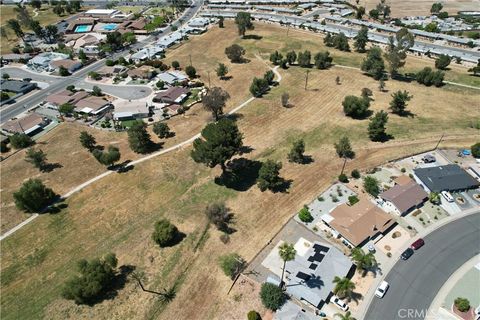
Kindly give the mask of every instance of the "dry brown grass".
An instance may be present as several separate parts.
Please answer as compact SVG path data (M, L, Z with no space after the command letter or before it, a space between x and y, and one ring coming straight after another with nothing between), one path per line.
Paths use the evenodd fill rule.
M368 120L351 120L342 115L341 102L346 94L359 94L362 87L371 87L375 94L371 109L387 108L390 93L379 93L373 80L355 70L339 68L310 72L309 91L303 91L304 70L295 67L286 71L280 70L285 80L265 98L256 100L241 111L238 123L245 136L245 144L255 149L245 157L252 159L274 158L283 161L282 177L294 180L288 193L260 192L255 186L241 193L215 184L212 179L221 172L218 168L212 170L191 161L188 147L140 164L133 171L120 175L110 175L71 197L67 202L69 207L57 215L43 216L2 242L2 292L1 303L4 318L99 319L243 319L250 308L260 308L254 294L244 293L240 307L232 300L234 295L244 292L236 287L232 295L226 296L232 282L221 273L217 265L218 256L230 252L237 252L249 261L293 214L335 179L342 165L331 145L340 135L349 134L358 156L347 164L347 171L376 166L386 161L434 147L443 132L448 133L440 147L459 147L472 145L477 132L467 127L469 119L480 116L478 108L472 108L478 101L478 94L472 91L460 92L389 81L387 85L388 90L406 89L414 95L409 107L416 117L402 118L391 115L388 129L396 138L384 144L368 142L365 130ZM114 298L92 307L81 307L60 298L60 290L66 278L72 274L76 259L100 256L110 251L116 252L121 264L130 264L147 273L147 288L158 289L177 285L177 297L166 306L153 296L141 292L131 281ZM235 232L226 246L219 239L219 232L211 228L206 237L201 237L206 221L203 211L208 202L225 200L235 214ZM187 236L178 246L159 250L150 239L153 223L162 217L170 218ZM290 141L302 136L307 144L307 152L315 161L309 165L299 165L286 162ZM280 107L280 94L289 91L294 107L287 109ZM208 44L203 49L205 57L221 56L217 51L224 48ZM255 40L244 40L251 61L256 52L247 43ZM219 41L228 43L239 39L218 37ZM337 74L342 78L342 85L334 85ZM221 34L234 34L230 25ZM254 33L271 32L260 27ZM188 43L179 49L188 52ZM257 72L249 71L252 78ZM240 96L245 89L237 91Z
M430 9L433 3L439 2L435 0L411 0L397 1L387 0L386 4L391 6L392 12L392 17L415 16L426 16L430 14ZM442 11L446 11L453 15L459 11L472 10L478 10L478 4L476 1L468 0L456 0L454 1L448 1L442 2L444 7ZM360 0L359 5L366 7L367 12L375 7L381 1L373 0ZM352 0L349 2L356 5L356 1Z

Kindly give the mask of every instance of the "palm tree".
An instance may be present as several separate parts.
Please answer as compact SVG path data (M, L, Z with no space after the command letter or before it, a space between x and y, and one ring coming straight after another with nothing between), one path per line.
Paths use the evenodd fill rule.
M279 248L279 254L281 258L284 262L282 272L280 287L282 287L284 283L283 278L284 280L284 274L286 263L287 261L291 261L295 259L296 250L294 248L293 244L291 244L284 242Z
M354 289L355 289L355 285L349 278L345 277L341 278L337 276L333 279L333 283L335 283L335 287L333 291L333 292L341 298L350 297L351 297L352 294Z
M333 316L338 317L340 317L340 320L357 320L352 316L350 311L347 311L345 315L338 313L337 313Z
M352 258L355 263L359 269L363 269L365 271L376 266L377 262L374 255L370 252L366 254L362 249L358 248L354 248L352 251Z

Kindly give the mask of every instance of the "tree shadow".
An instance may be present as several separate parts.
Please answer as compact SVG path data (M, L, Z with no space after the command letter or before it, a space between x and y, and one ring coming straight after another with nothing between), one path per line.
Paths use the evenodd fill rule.
M98 303L100 303L106 300L112 300L118 296L118 292L124 288L128 280L129 275L137 268L131 265L123 265L118 268L117 273L112 281L110 286L106 289L104 293L100 295L95 299L88 303L87 305L92 306Z
M242 146L240 149L239 153L240 155L247 154L251 153L251 152L255 149L250 146Z
M363 113L364 114L358 115L347 115L349 116L353 119L358 120L364 120L371 117L373 115L374 111L372 110L368 110Z
M414 118L415 116L415 114L408 110L403 110L405 111L398 113L394 113L401 117L407 117Z
M356 292L352 292L349 296L348 298L348 302L354 301L358 304L361 299L362 299L363 295L360 293Z
M45 212L45 213L52 214L57 214L59 213L64 209L68 208L68 204L62 201L64 200L60 199L58 200L61 201L57 203L48 207Z
M314 160L312 156L308 155L304 155L301 164L310 164L314 162Z
M255 34L247 34L249 35L244 35L242 39L247 40L259 40L263 39L263 37Z
M233 114L225 114L224 117L234 121L240 120L240 119L244 118L244 115L240 113L235 113Z
M178 244L183 241L184 238L186 238L186 234L180 231L178 231L175 236L171 241L166 244L162 245L162 248L171 247L172 247Z
M44 172L48 173L53 171L54 170L58 168L62 168L64 166L59 163L48 163L44 165L41 171Z
M413 74L408 73L406 74L398 74L392 75L392 79L403 82L410 83L414 81L415 81L415 75Z
M256 184L256 181L258 177L258 173L262 164L260 161L253 160L247 159L242 157L231 160L227 165L227 171L221 176L215 178L215 183L237 191L246 191Z
M377 142L379 142L384 143L394 139L394 136L390 134L386 133L374 140L372 141Z
M224 76L220 78L221 80L228 81L234 78L232 77L234 76L228 75L230 76Z
M290 179L278 178L281 180L278 184L278 185L270 189L273 193L288 193L288 189L289 189L293 181L294 180Z

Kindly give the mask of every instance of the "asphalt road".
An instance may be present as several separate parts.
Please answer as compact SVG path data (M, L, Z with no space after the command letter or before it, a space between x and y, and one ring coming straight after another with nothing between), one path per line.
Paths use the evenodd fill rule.
M407 261L399 260L388 274L385 280L391 285L383 299L374 298L368 309L365 320L385 320L406 319L410 320L425 319L432 320L436 319L435 314L426 313L439 290L452 274L465 263L480 252L480 210L479 212L454 221L425 236L425 245L420 249Z
M89 89L92 85L84 81L89 72L98 70L105 64L103 59L81 69L71 76L61 78L57 81L52 80L52 77L40 79L47 76L38 75L38 78L34 78L33 74L28 72L26 76L36 81L46 82L50 84L47 89L32 93L22 99L18 102L10 105L5 105L0 108L0 123L4 123L10 119L17 116L26 110L44 101L47 96L63 89L69 85L73 85ZM115 96L127 99L138 99L149 95L150 93L146 87L129 87L128 91L125 91L127 87L98 85L102 90ZM163 36L173 32L169 26L159 34L154 36L150 36L145 39L122 51L113 54L109 59L117 59L121 56L126 57L131 49L139 49L155 41L157 36ZM181 20L185 22L189 20L193 17L203 4L203 0L194 0L193 5L185 10ZM179 26L180 23L178 21L173 24ZM2 73L6 70L8 68L2 68ZM13 77L13 73L10 75Z

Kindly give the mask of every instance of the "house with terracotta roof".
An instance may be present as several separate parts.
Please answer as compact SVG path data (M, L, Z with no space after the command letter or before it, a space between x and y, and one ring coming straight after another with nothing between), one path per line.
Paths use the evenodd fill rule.
M407 176L403 175L394 180L395 184L393 187L383 192L379 195L385 202L384 207L399 215L404 215L412 210L421 206L428 199L428 195L420 185Z
M153 100L155 102L170 104L179 104L183 102L188 96L190 93L190 89L181 87L171 87L166 90L158 93L157 93Z
M67 59L63 59L61 60L57 60L50 62L50 66L53 70L58 71L61 66L62 66L67 69L70 73L72 73L82 67L82 65L81 61L77 60Z
M85 91L72 92L67 90L63 90L63 91L48 96L45 101L47 105L48 108L57 110L56 109L63 104L68 103L74 105L79 101L89 96L89 93Z
M77 102L74 106L76 112L84 114L97 116L102 114L109 110L112 106L111 103L103 98L93 96L89 96Z
M381 237L390 231L396 225L396 221L388 214L366 199L360 199L360 201L354 205L342 204L336 207L327 214L321 216L322 221L330 228L333 235L337 238L341 239L344 244L350 247L355 247L363 245L369 241Z
M150 80L151 79L155 76L155 68L151 66L145 65L142 66L134 69L132 69L127 72L128 76L129 76L135 79L137 78Z
M99 75L107 77L116 76L127 71L128 69L125 67L121 65L115 65L113 66L104 66L96 72L99 74Z
M1 128L4 131L11 134L20 133L24 133L28 135L32 135L36 133L41 130L51 122L48 118L45 118L36 113L30 113L25 116L15 119L10 120L3 124Z

